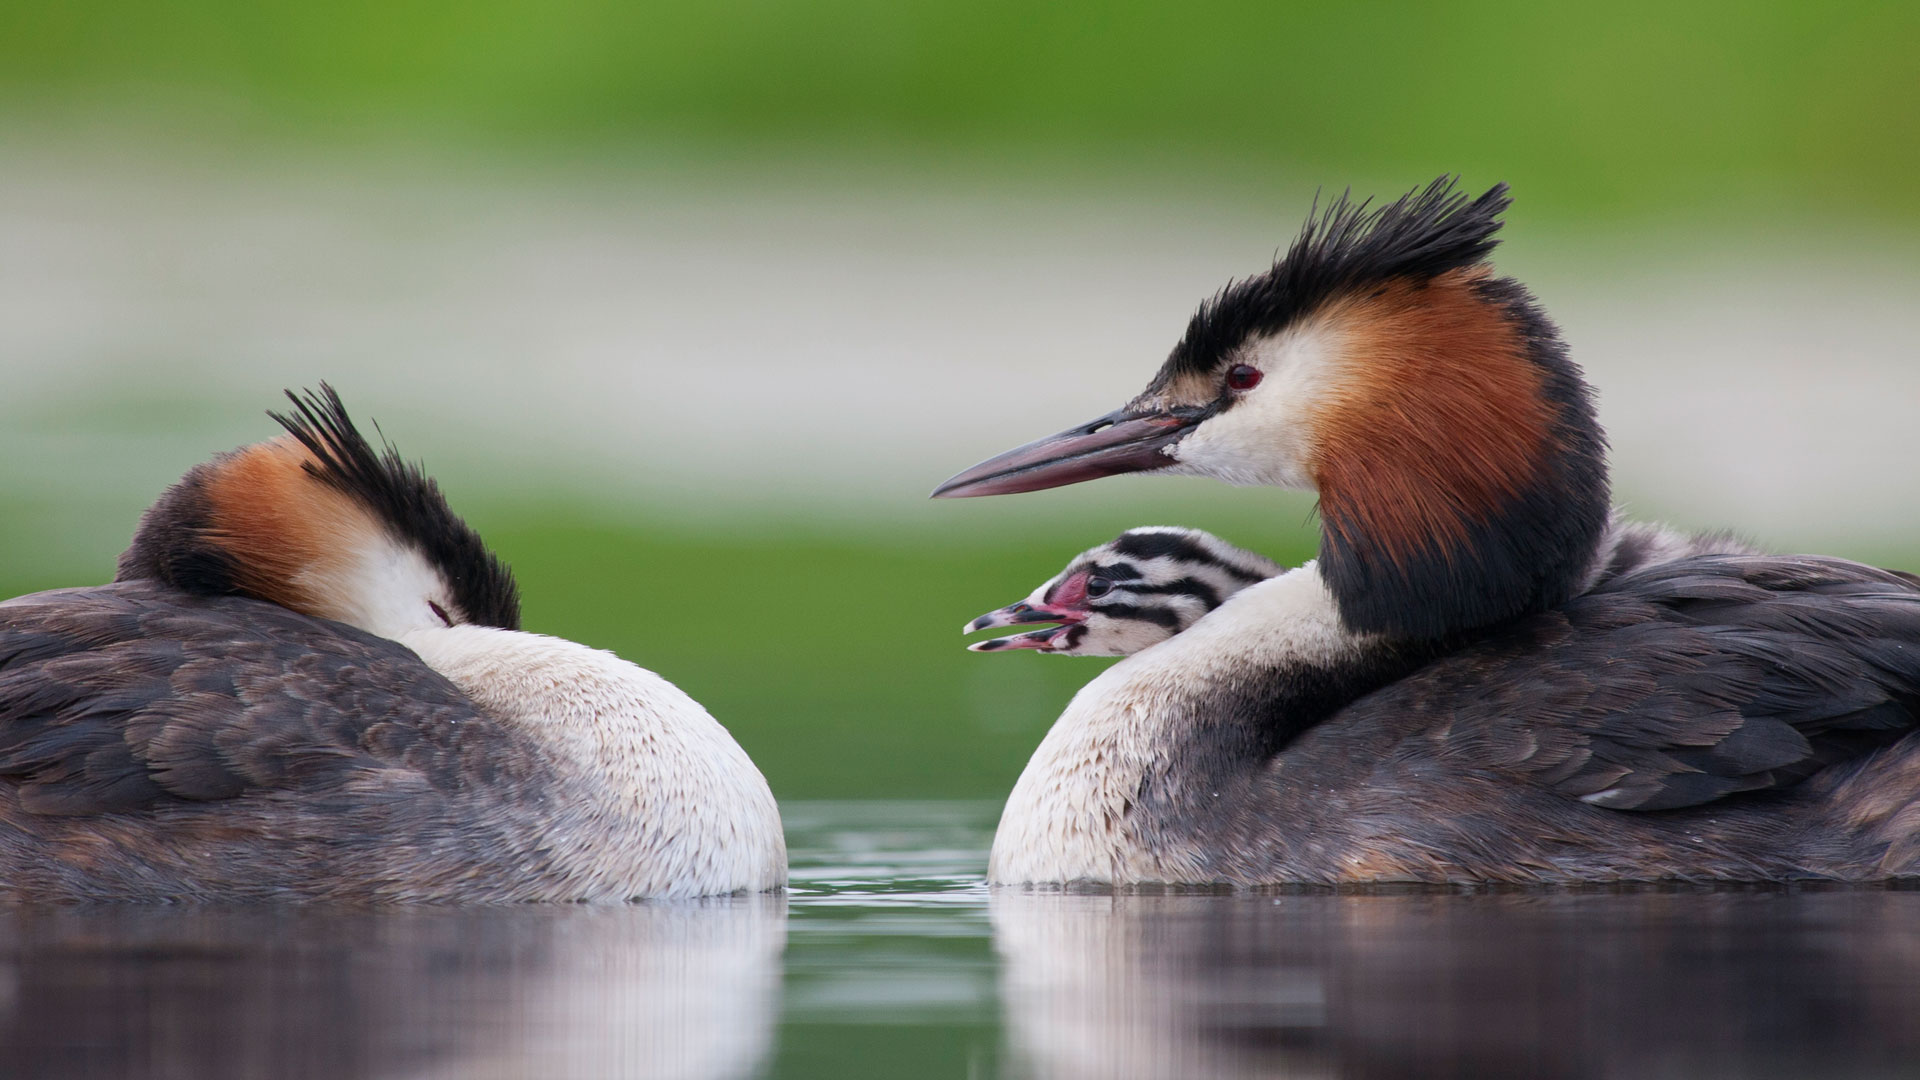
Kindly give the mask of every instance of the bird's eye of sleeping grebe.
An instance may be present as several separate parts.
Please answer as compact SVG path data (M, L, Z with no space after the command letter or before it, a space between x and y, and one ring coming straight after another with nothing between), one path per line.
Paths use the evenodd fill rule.
M1129 655L1178 634L1246 586L1280 573L1280 567L1262 556L1238 548L1200 530L1165 527L1141 527L1075 557L1064 570L1020 602L976 618L963 632L1040 622L1061 624L970 644L971 650L986 652L1028 649L1055 655L1098 656Z

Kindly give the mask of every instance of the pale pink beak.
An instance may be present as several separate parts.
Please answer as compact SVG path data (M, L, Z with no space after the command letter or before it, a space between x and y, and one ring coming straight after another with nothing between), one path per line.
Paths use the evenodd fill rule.
M1175 463L1161 451L1210 414L1210 409L1138 413L1122 409L1090 422L997 455L955 475L933 490L933 498L956 498L1033 491L1076 483L1111 475L1163 468Z

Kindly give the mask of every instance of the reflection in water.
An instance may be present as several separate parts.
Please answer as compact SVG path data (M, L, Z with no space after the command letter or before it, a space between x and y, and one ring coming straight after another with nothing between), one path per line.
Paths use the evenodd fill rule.
M990 900L1014 1072L1050 1078L1455 1075L1553 1077L1912 1075L1920 1055L1920 892L1882 891L1230 896L1170 895L1101 896L1003 891Z
M785 804L793 885L779 1045L768 1075L778 1080L989 1076L999 1055L995 970L982 876L998 803L894 802Z
M769 1054L784 941L785 903L777 897L606 907L552 906L464 909L328 909L0 908L0 1040L8 1076L326 1077L371 1076L448 1077L589 1076L724 1078L751 1076Z
M1052 1080L1170 1077L1920 1077L1920 891L1850 890L1334 895L1101 895L989 891L980 881L997 805L903 802L787 804L794 883L791 895L682 904L460 908L0 908L0 1077L375 1077L502 1080L513 1077L775 1077L786 1080L1015 1075Z

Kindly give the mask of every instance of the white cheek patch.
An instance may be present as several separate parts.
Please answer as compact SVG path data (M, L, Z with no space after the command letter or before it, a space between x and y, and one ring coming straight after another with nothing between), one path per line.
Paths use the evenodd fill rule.
M1314 435L1311 418L1337 386L1344 368L1342 335L1324 323L1310 323L1249 344L1244 359L1265 373L1261 383L1229 408L1198 425L1192 433L1167 450L1177 463L1169 472L1209 476L1232 484L1273 486L1311 491Z
M316 614L343 622L383 637L397 639L412 630L446 626L429 604L436 603L452 614L449 586L418 550L394 542L381 531L359 537L343 556L308 568L295 575L293 583L320 600Z

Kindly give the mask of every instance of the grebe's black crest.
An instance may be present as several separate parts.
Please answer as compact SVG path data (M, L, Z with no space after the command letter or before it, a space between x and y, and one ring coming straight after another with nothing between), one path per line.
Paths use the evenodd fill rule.
M294 414L268 413L317 459L306 466L309 474L372 510L397 539L417 546L426 559L445 577L456 601L471 623L513 630L519 629L520 614L517 587L509 569L488 550L476 532L452 511L436 482L415 465L405 462L389 442L378 453L357 429L333 388L323 382L318 392L284 392L295 408Z
M1319 484L1324 529L1320 565L1351 628L1428 640L1553 606L1571 597L1589 568L1609 511L1605 443L1589 389L1554 327L1527 288L1486 264L1510 200L1504 183L1470 199L1445 176L1377 210L1343 196L1312 216L1283 258L1264 274L1235 283L1202 305L1146 393L1219 370L1248 342L1276 334L1315 314L1344 308L1350 330L1386 324L1388 310L1428 312L1425 322L1404 324L1361 375L1400 401L1343 430L1321 432L1326 460ZM1400 521L1401 511L1420 492L1445 492L1451 520ZM1394 430L1399 419L1423 413L1426 432ZM1477 325L1505 340L1497 349L1462 329ZM1468 493L1492 478L1504 489L1497 499ZM1514 453L1521 440L1532 444L1523 456ZM1233 407L1229 394L1216 407Z
M1473 200L1455 189L1456 178L1444 176L1386 206L1370 210L1370 200L1353 203L1345 192L1323 211L1312 210L1303 231L1269 272L1233 283L1201 305L1159 375L1162 382L1178 374L1210 372L1223 354L1255 336L1275 333L1334 299L1394 280L1426 281L1452 270L1482 263L1496 246L1501 214L1511 203L1507 185L1501 182Z

